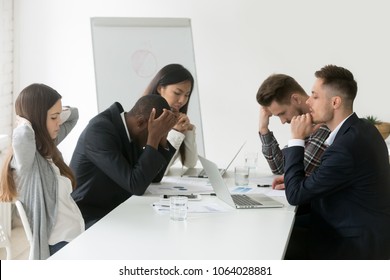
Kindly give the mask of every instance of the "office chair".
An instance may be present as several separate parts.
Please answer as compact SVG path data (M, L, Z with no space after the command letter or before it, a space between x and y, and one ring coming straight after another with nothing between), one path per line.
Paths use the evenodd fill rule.
M7 260L11 260L12 258L11 244L7 234L4 229L3 225L1 223L0 226L0 248L5 248L6 250L7 256Z
M22 222L23 227L28 241L30 246L29 256L29 260L32 260L33 258L33 253L31 249L32 247L32 233L30 225L27 218L26 213L22 204L18 199L15 203L16 206L20 217Z

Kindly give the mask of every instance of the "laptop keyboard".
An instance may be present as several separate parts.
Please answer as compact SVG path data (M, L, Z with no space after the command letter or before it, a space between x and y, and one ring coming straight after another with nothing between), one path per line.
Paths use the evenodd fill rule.
M231 195L235 204L239 206L254 205L263 205L260 202L256 201L245 195L240 195L235 194Z

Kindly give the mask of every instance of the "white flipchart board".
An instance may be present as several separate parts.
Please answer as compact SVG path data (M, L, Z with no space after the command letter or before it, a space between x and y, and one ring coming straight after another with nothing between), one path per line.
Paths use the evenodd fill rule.
M198 152L201 156L205 154L199 96L192 36L191 23L190 19L182 18L100 18L91 18L92 36L98 111L101 112L117 101L121 103L125 111L129 110L143 93L147 85L158 71L167 64L176 63L181 64L191 72L194 77L195 82L189 105L188 115L192 123L196 126Z

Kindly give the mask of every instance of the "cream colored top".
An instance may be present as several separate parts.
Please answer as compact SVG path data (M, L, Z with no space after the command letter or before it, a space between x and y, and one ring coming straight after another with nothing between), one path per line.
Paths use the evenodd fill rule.
M173 129L168 133L167 139L170 143L176 150L176 152L172 158L166 170L166 174L173 163L180 158L179 148L184 141L185 149L185 161L183 165L188 168L192 168L197 164L198 156L196 141L196 127L194 126L193 130L189 130L184 133L179 132Z
M81 213L77 205L71 196L72 188L70 179L66 177L61 175L58 167L50 160L50 163L54 170L58 180L58 205L56 223L53 228L48 241L49 245L53 245L59 242L64 241L69 242L80 234L85 231L85 226L83 218Z

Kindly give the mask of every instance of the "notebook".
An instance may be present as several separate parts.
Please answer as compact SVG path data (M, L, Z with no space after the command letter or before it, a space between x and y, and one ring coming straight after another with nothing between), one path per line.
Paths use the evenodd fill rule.
M241 209L254 209L261 208L284 207L283 203L277 201L263 194L255 194L251 195L241 194L230 194L229 190L225 182L220 173L216 164L205 158L201 156L198 156L201 162L204 169L205 169L213 189L217 197L229 205L234 208Z
M202 178L206 178L208 177L206 171L205 172L204 168L188 168L182 175L182 176L195 177ZM227 168L219 169L219 171L222 177L223 176L233 162L244 146L246 142L244 142L240 147L232 159L226 167Z

